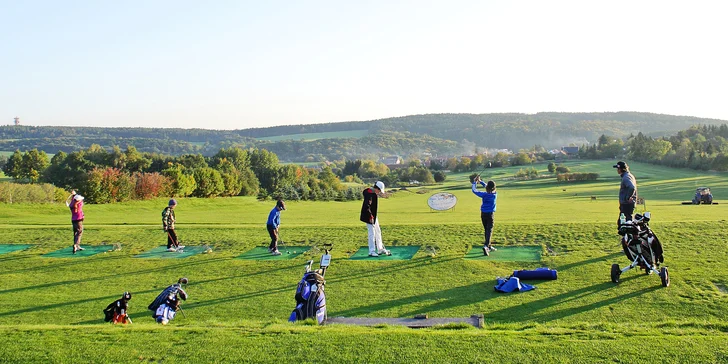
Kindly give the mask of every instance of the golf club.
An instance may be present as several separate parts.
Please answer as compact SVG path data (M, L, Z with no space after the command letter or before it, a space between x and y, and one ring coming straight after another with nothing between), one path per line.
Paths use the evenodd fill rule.
M172 240L175 247L176 251L182 253L184 248L180 249L179 250L180 242L179 243L178 239L173 239L170 234L169 231L166 231L170 240Z
M182 316L186 319L186 315L183 310L182 311L181 305L178 305L178 309L181 314L182 312Z
M290 252L288 248L285 244L283 240L281 239L280 234L278 230L279 229L276 229L277 233L278 239L279 242L282 247L281 246L281 250L283 246L285 246L287 255L288 254L290 254Z
M477 174L476 176L479 177L484 173L487 168L491 168L492 165L490 161L486 164L484 164L484 166L482 170L478 173Z

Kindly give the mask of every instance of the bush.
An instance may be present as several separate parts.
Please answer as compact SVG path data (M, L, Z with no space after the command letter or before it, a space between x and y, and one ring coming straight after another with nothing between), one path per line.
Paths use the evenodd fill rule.
M435 171L437 172L433 173L433 177L435 182L440 183L444 182L446 179L446 175L444 172L440 171Z
M0 203L60 203L64 202L68 194L67 192L50 184L20 184L16 183L2 182L0 185Z
M145 200L163 196L170 196L172 189L172 180L158 173L145 173L135 172L132 177L135 183L134 195L136 199L143 199Z
M584 181L595 181L599 177L599 173L565 173L561 174L557 174L557 181L561 182Z
M570 171L570 169L566 166L562 165L558 165L557 167L556 165L555 172L558 174L565 173L569 173Z

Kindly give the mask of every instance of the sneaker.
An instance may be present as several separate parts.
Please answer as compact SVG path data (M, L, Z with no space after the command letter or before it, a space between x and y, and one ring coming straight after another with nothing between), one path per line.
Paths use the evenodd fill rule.
M270 253L275 256L281 255L281 253L277 250L275 250Z
M374 252L370 252L369 255L371 257L378 257L379 255L378 253Z
M78 251L81 251L86 250L84 248L79 245L77 248Z
M72 254L73 254L75 255L77 251L77 247L74 245L73 244L72 250Z
M177 251L176 248L172 247L169 248L165 251L170 252L175 252Z
M497 249L493 246L492 245L488 247L490 252L494 251L497 251Z
M185 248L185 246L183 245L178 245L176 248L179 250L181 250Z
M390 251L386 249L381 249L383 250L378 251L378 254L382 255L391 256L391 252Z
M488 247L485 246L482 248L484 256L489 256L489 251Z

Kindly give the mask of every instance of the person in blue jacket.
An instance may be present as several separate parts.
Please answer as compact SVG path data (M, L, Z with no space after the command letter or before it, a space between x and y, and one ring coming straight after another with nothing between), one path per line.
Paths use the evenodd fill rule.
M271 210L268 216L267 223L267 229L269 234L271 238L271 242L269 246L268 251L275 255L281 255L277 248L278 238L279 233L278 229L280 225L280 212L286 209L285 204L283 200L278 200L275 207Z
M481 209L481 219L484 229L484 234L485 240L483 248L483 254L488 256L490 251L494 251L497 249L491 245L491 239L494 223L494 214L496 210L496 205L497 195L495 182L491 180L486 183L482 181L479 175L473 180L472 187L472 192L482 199ZM486 188L484 192L478 191L477 186L479 184Z

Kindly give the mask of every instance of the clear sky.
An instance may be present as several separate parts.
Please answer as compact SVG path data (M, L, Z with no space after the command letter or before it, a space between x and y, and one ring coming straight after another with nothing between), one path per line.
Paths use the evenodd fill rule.
M728 82L728 1L456 1L313 1L166 1L82 1L0 0L0 124L9 124L16 115L27 125L130 126L187 127L226 129L373 119L414 114L564 111L640 111L728 119L728 103L725 99Z

